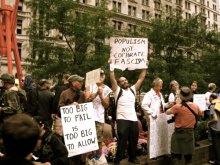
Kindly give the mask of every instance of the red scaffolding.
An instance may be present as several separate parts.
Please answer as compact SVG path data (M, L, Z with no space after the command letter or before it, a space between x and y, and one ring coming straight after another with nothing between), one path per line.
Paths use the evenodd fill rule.
M17 74L19 81L19 82L21 85L22 75L23 77L22 73L21 62L18 49L16 34L15 32L16 28L17 16L18 10L19 0L14 0L14 4L13 6L10 4L6 4L5 0L1 0L0 15L0 56L4 56L7 57L8 67L8 73L12 74L13 69L12 56L12 52L13 52L15 64L16 66Z

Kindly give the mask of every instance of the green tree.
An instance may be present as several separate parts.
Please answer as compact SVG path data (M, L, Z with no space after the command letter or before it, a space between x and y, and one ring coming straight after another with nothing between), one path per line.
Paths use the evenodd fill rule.
M30 64L27 69L31 74L37 78L44 77L53 77L65 73L75 73L85 75L86 71L94 69L101 66L106 63L110 48L104 42L105 39L110 37L113 31L108 23L112 13L106 9L107 1L101 1L101 4L96 8L85 6L77 1L67 0L59 1L61 0L29 0L28 5L33 12L33 20L29 29L30 40L32 47L30 55L27 60ZM52 31L55 34L51 34Z
M149 55L149 71L151 74L150 78L152 79L157 76L162 78L164 80L164 84L169 84L170 81L174 79L178 81L182 85L189 85L190 82L194 80L198 81L202 89L205 82L203 78L205 74L204 69L201 65L200 60L200 56L202 51L208 49L210 43L206 40L208 34L205 26L200 15L193 16L189 19L183 19L181 15L177 14L175 15L170 15L169 18L156 19L152 20L152 27L148 31L147 35L150 43L150 49L151 51ZM168 91L168 85L163 87Z

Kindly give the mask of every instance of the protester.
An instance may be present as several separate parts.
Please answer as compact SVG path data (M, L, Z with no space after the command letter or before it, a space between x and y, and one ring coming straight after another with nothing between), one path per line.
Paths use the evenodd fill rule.
M52 124L52 120L51 116L52 112L52 107L54 96L54 94L49 90L51 85L51 83L46 79L41 79L39 82L39 89L37 89L37 99L36 97L38 103L37 116L41 116L44 122L50 127Z
M204 120L208 120L210 117L210 112L209 107L211 103L210 103L209 99L211 94L215 92L216 88L216 84L214 83L209 83L208 86L208 90L205 94L206 104L206 110L204 112Z
M171 92L169 95L168 100L169 105L171 106L177 103L180 103L179 94L179 84L176 80L172 80L169 85Z
M34 81L30 75L27 75L24 80L24 85L23 89L25 90L27 97L27 102L24 103L24 112L32 116L37 116L38 114L38 92L39 88L36 82L34 82Z
M144 110L148 117L153 117L151 118L156 119L159 114L165 112L164 108L170 106L169 104L165 103L163 96L161 92L163 84L163 83L162 79L158 78L155 78L152 83L152 87L150 91L145 94L141 105L143 110ZM173 101L171 104L173 105Z
M193 96L194 94L198 94L197 90L198 86L198 85L197 81L192 81L190 84L190 88L192 92L192 100L189 100L193 102ZM198 147L201 145L198 143L196 137L195 140L195 146ZM197 127L197 126L193 129L196 131Z
M104 126L105 120L105 107L106 109L109 105L110 98L109 97L111 90L108 86L104 84L105 76L105 74L103 70L101 70L100 74L100 78L99 82L92 84L88 85L86 88L85 93L85 97L87 101L91 101L93 102L93 106L95 111L94 116L95 114L95 122L97 135L98 141L99 149L96 154L96 159L99 159L102 155L102 157L106 157L102 154L103 133ZM100 164L102 164L101 161Z
M15 80L14 76L10 74L6 73L4 74L2 74L0 78L2 80L3 86L3 87L0 98L0 116L1 120L3 120L8 117L17 113L22 113L22 107L21 109L20 99L17 92L11 89L14 86Z
M85 102L85 98L84 93L85 92L81 91L84 79L85 78L78 76L80 75L74 74L76 75L72 75L68 78L69 84L69 88L63 91L60 96L58 107L69 105L79 105L77 104L81 103Z
M64 74L62 79L62 83L64 84L58 85L55 87L55 94L53 102L52 117L52 118L56 117L54 116L57 115L58 111L59 111L58 106L61 93L65 90L69 88L69 83L68 79L70 75L68 74Z
M38 159L34 161L39 162L46 163L49 165L69 165L68 154L68 152L65 146L61 140L59 135L54 132L52 132L50 128L46 126L44 121L42 117L40 116L35 116L34 119L39 125L41 131L40 134L40 143L35 152L34 151L34 156L38 158Z
M31 117L25 114L16 114L6 119L3 124L2 131L2 136L5 148L6 154L2 157L0 157L0 164L3 165L34 165L34 163L32 163L30 159L33 151L36 145L40 135L40 131L39 127L36 122L33 121Z
M210 115L211 117L207 124L207 126L209 129L211 134L212 140L212 149L213 147L212 154L210 154L214 157L209 161L211 164L220 165L220 100L217 99L217 94L213 93L210 96L210 104L211 102L210 111Z
M145 78L146 73L146 69L142 69L138 79L136 83L130 87L130 85L125 77L120 77L118 81L118 85L117 82L115 78L114 67L112 64L110 64L110 78L113 92L114 92L116 99L118 96L120 92L122 94L121 95L117 103L116 116L118 140L117 148L116 157L114 161L114 164L120 164L120 161L123 159L128 141L128 157L129 155L128 161L135 164L140 164L139 160L137 159L136 154L138 139L138 121L135 109L135 98L136 92L140 87ZM110 59L108 63L112 63Z
M198 86L198 85L197 81L192 81L190 84L190 89L191 89L193 94L198 94L197 90Z
M73 75L72 75L68 78L69 84L69 88L63 91L60 96L58 108L69 105L74 105L78 106L80 103L84 103L85 101L85 97L84 93L81 89L83 84L84 78L76 74ZM72 157L71 156L70 161L74 164L79 164L83 161L84 162L85 160L81 160L81 155L76 156ZM61 117L61 114L59 110L58 115L58 117Z
M182 100L181 104L176 104L166 111L166 114L171 115L169 114L174 114L175 118L175 130L172 136L171 143L171 152L173 160L174 165L179 165L181 160L182 155L184 155L186 165L192 164L192 155L194 151L194 145L195 141L194 136L194 128L198 118L199 120L202 116L202 112L198 106L190 101L192 98L192 92L190 88L185 86L180 89L180 99Z

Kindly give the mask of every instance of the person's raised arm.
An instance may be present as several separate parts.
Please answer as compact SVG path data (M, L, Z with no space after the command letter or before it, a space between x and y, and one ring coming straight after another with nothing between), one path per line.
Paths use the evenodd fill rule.
M112 63L112 60L110 59L109 58L108 62L110 69L109 75L110 73L110 79L113 92L115 92L116 91L118 86L117 83L116 79L115 78L114 67Z
M136 83L135 82L135 87L136 91L139 90L145 78L147 72L146 69L142 69L138 79Z

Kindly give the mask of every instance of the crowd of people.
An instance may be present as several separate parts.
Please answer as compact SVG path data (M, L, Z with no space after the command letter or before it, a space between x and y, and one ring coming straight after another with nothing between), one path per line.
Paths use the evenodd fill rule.
M110 76L111 88L105 84L106 73L102 69L100 72L100 81L86 86L83 92L84 77L75 74L71 75L67 74L63 74L63 84L56 87L51 92L51 82L46 79L42 79L37 82L29 75L23 78L22 84L15 83L15 77L7 73L2 74L0 78L1 82L0 101L0 164L4 165L8 164L25 165L33 164L38 165L76 165L85 164L88 157L92 158L90 153L83 154L76 156L68 157L68 152L64 142L61 118L60 107L68 105L72 105L79 106L80 103L92 102L95 112L95 121L96 131L99 148L93 155L97 161L96 163L102 165L107 164L102 152L103 134L105 119L105 112L111 104L110 97L112 93L116 101L116 120L113 125L112 129L118 130L114 133L117 138L117 149L113 164L119 164L124 157L127 150L128 162L135 164L141 164L137 157L137 148L139 132L139 125L140 121L135 108L136 98L137 93L147 75L147 69L141 69L138 79L134 85L130 85L126 77L115 78L115 69L109 60L110 69L109 74ZM209 130L213 145L213 153L210 159L213 164L220 165L220 110L219 101L215 92L216 86L213 82L208 85L209 90L206 94L207 106L204 112L193 101L193 94L197 93L198 84L195 80L188 86L181 86L175 79L169 83L170 91L167 101L161 92L163 85L163 80L160 78L155 78L152 83L152 88L145 94L143 99L140 104L144 113L144 117L148 125L151 120L157 121L160 114L172 115L172 121L168 121L168 123L174 122L174 131L171 141L171 155L173 164L179 165L183 154L185 159L185 164L192 164L192 156L195 149L195 142L194 131L197 121L203 119L207 120L207 129Z

